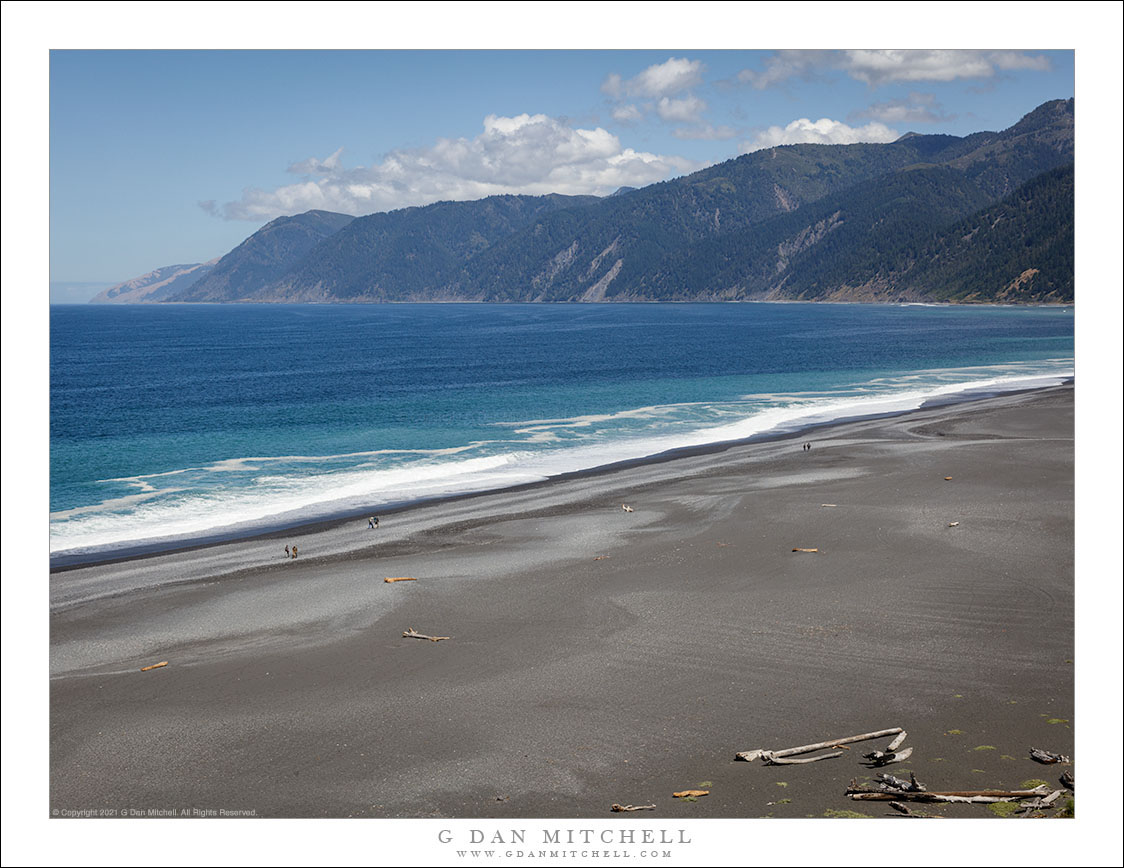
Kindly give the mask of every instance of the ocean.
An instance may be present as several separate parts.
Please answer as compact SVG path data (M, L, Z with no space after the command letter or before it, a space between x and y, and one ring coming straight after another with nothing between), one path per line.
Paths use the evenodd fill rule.
M929 400L948 400L1059 383L1074 375L1074 331L1072 307L762 304L528 305L345 305L55 306L51 307L50 542L52 560L95 560L144 547L178 546L195 540L236 536L343 515L364 514L423 499L510 486L681 448L793 432L837 419L909 410Z

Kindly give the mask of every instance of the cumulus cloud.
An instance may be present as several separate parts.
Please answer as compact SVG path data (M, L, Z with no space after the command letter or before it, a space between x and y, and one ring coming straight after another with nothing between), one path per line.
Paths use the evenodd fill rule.
M848 120L852 120L868 118L890 124L915 123L933 123L952 119L956 116L945 114L941 105L932 94L910 93L908 97L903 99L893 99L873 104L864 110L853 112L848 116Z
M692 123L697 121L708 106L705 101L689 94L683 98L673 99L665 96L660 99L656 106L657 112L662 119L666 121Z
M805 143L828 144L850 144L864 142L884 143L895 141L900 134L877 121L860 127L852 127L842 122L827 118L822 118L814 122L807 118L800 118L783 127L772 126L756 134L753 139L742 144L741 152L746 153L776 146Z
M949 82L958 79L986 79L994 76L1000 71L1023 70L1046 70L1050 68L1049 57L1017 51L997 50L789 50L776 52L766 60L763 70L746 69L738 73L737 80L761 90L792 78L809 78L829 69L841 70L854 79L876 86L894 82L927 81Z
M602 91L616 99L627 97L657 98L675 95L702 83L702 62L672 57L663 63L650 66L636 76L626 80L616 73L610 74L602 85Z
M599 127L594 129L576 128L544 114L523 114L512 117L489 115L484 120L482 133L473 138L445 138L426 148L395 150L372 166L349 168L342 166L339 151L324 160L313 158L292 165L289 170L304 176L304 180L272 190L246 189L240 199L211 210L229 219L264 220L317 208L358 215L445 200L469 200L497 194L607 194L622 186L643 186L699 167L693 162L680 157L642 152L623 147L618 137Z

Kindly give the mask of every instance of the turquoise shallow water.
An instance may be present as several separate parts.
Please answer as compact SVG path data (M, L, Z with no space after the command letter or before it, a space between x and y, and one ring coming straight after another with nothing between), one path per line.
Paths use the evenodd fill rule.
M715 304L699 305L58 306L51 309L51 553L100 553L142 544L256 530L456 492L500 487L677 448L795 429L834 418L907 409L931 397L978 389L1000 391L1060 381L1073 373L1073 309L896 305Z

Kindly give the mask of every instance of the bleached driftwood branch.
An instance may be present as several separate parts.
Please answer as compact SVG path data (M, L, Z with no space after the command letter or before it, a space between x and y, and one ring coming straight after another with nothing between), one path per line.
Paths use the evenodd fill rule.
M1031 798L1039 798L1050 795L1050 790L1046 785L1027 790L988 790L933 792L915 792L905 791L889 792L872 790L852 784L847 790L847 795L853 800L938 802L957 803L978 803L983 804L1014 801Z
M777 759L812 752L817 750L834 748L844 745L893 735L904 734L904 730L900 726L887 729L810 744L782 750L774 751L760 749L738 752L735 757L736 760L751 761L761 758L767 763L771 763Z
M403 632L403 637L424 639L435 642L449 639L452 637L444 636L432 636L419 633L413 628L409 628L408 630Z

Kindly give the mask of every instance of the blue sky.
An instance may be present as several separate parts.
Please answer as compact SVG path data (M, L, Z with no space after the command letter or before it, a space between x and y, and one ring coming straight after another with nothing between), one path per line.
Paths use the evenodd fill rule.
M1046 100L1074 96L1074 54L1067 50L770 51L665 49L589 51L545 50L320 51L226 50L53 50L50 57L51 279L56 282L114 283L163 265L203 261L221 255L273 217L318 208L361 214L448 199L470 199L502 192L606 194L622 185L642 186L768 145L804 141L891 141L907 131L965 134L982 129L1003 129Z

